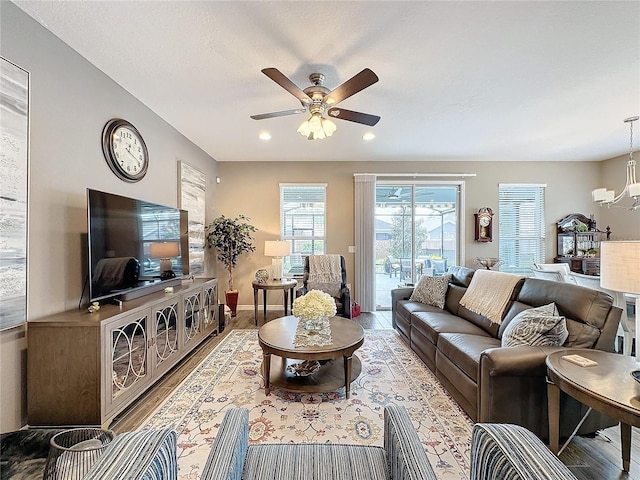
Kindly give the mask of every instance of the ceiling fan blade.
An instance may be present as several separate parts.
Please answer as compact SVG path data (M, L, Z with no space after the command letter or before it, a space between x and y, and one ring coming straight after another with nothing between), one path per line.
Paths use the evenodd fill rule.
M377 76L372 70L366 68L330 92L324 97L324 103L330 106L338 103L375 83L380 79Z
M376 125L380 119L379 116L367 114L339 108L337 107L332 107L327 112L330 117L336 118L366 125L371 126Z
M303 113L307 112L307 109L301 108L302 109L297 109L268 113L255 115L251 115L250 118L257 120L284 116Z
M311 101L310 97L276 68L266 68L261 70L264 74L301 101L303 105L309 105Z

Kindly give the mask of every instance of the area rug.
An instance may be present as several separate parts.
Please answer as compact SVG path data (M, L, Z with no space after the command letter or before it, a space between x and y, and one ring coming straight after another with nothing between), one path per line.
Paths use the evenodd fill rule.
M257 341L257 330L233 330L144 422L140 429L154 429L173 424L178 433L179 479L198 479L225 411L234 407L248 408L250 413L250 443L339 443L383 446L383 410L385 405L398 404L407 408L438 479L468 479L470 467L469 459L472 422L421 361L392 330L366 331L364 344L356 353L362 363L362 373L352 384L350 398L346 400L344 388L326 393L298 393L275 388L266 397L261 372L262 353Z

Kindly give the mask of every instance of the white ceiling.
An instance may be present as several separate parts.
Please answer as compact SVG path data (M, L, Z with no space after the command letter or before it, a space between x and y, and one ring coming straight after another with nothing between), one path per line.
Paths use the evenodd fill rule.
M283 160L450 160L547 161L601 160L629 152L629 129L623 118L640 114L640 1L448 1L273 2L221 1L18 1L14 2L218 161ZM328 140L309 141L295 132L306 114L255 121L249 115L297 108L301 105L294 97L260 72L264 67L276 67L302 89L309 85L308 75L316 71L326 75L325 85L331 90L368 66L381 81L340 103L343 108L382 116L375 128L337 120L338 131ZM361 136L369 130L376 134L374 141L364 142ZM257 139L262 130L272 133L269 143Z

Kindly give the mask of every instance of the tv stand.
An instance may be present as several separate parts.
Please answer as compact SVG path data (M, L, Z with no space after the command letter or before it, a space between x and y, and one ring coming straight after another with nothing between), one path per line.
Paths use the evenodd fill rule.
M106 304L96 312L90 313L86 310L71 310L46 317L28 321L27 352L28 425L40 427L86 425L108 427L112 420L210 335L218 330L217 279L176 280L173 293L157 292L123 302L121 307ZM164 289L168 283L158 281L157 285Z

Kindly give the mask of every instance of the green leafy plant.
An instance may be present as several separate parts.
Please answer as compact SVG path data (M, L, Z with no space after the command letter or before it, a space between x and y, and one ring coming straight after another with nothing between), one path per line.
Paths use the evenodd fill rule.
M206 228L206 241L207 247L215 249L217 260L224 264L228 273L228 290L233 292L233 270L237 263L238 259L242 254L255 251L253 244L254 239L252 235L258 229L247 222L251 219L242 214L232 219L221 215L208 224Z

